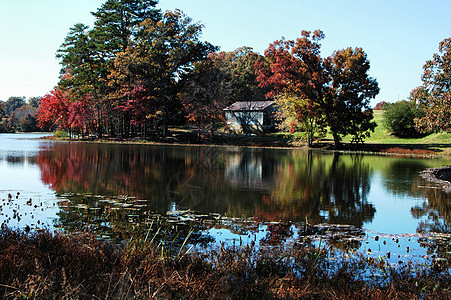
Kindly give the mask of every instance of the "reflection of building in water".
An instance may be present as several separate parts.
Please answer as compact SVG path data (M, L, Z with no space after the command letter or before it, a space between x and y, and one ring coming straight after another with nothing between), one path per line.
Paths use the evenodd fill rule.
M234 153L230 153L227 157L225 164L225 178L227 183L234 188L239 189L266 191L270 190L273 183L272 177L274 168L272 160L264 160L263 153L255 151L241 151Z

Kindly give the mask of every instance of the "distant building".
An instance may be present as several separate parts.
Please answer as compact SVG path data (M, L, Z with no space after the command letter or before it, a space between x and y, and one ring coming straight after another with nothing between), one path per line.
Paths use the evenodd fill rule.
M224 109L227 125L230 131L238 133L256 133L260 134L266 132L274 130L276 125L275 120L275 115L277 108L274 101L244 101L242 102L236 102Z

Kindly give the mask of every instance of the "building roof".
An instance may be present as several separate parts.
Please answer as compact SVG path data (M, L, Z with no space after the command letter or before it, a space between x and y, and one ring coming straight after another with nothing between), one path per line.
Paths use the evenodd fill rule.
M224 109L224 110L237 111L257 111L264 110L276 102L274 101L242 101L240 102L236 102L234 103L230 106Z

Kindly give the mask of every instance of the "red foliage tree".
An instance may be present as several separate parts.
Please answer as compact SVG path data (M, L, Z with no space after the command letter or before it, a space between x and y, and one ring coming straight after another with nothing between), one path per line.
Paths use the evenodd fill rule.
M39 108L38 119L38 127L42 129L51 127L55 124L59 128L64 130L68 129L70 124L69 119L69 113L70 101L67 93L57 87L48 94L42 98Z
M295 40L289 40L281 39L271 44L265 52L266 60L257 62L255 66L261 86L273 88L266 96L278 96L289 97L295 101L303 100L304 105L297 110L298 117L320 115L324 117L325 123L330 129L334 137L335 146L339 146L341 135L351 134L358 138L368 136L370 131L377 125L372 121L372 111L369 105L369 99L374 98L379 91L376 80L368 76L369 64L366 55L361 48L352 48L336 51L329 57L324 59L320 56L320 42L324 37L324 32L317 30L313 32L302 31L302 36Z
M386 101L382 101L378 103L377 103L374 108L374 110L383 110L388 103Z

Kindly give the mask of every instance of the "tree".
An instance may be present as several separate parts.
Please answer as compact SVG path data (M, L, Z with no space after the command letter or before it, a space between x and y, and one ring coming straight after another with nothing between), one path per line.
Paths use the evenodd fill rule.
M36 117L30 114L28 114L21 120L19 120L19 125L22 131L25 132L32 132L37 131L37 122Z
M157 117L161 123L162 136L166 136L168 120L178 113L176 109L176 98L179 79L192 70L194 62L205 59L208 54L212 52L217 48L208 43L199 40L203 25L196 23L192 23L191 19L178 10L173 12L167 11L160 21L156 22L150 19L145 20L139 27L137 35L124 52L119 53L115 59L111 74L109 78L112 89L118 91L112 96L118 98L119 102L118 107L129 113L137 109L141 112L133 121L142 124L148 118Z
M25 99L25 97L9 97L7 101L4 104L4 108L6 115L10 116L11 117L15 110L21 107L26 104Z
M91 111L96 115L97 133L100 137L103 132L103 109L102 104L99 98L105 88L105 80L107 72L105 59L100 54L97 50L95 41L91 38L88 26L78 23L71 29L57 53L57 57L61 59L61 79L59 83L60 88L68 89L70 95L75 99L84 99L88 98L92 100L92 106L96 109ZM64 99L58 97L54 99Z
M18 119L16 117L14 112L13 111L7 123L7 131L10 132L15 132L17 129L19 125L18 123Z
M320 42L324 37L323 32L318 30L314 32L303 31L302 36L295 41L282 39L271 44L265 52L266 60L257 62L255 67L261 87L271 87L272 91L266 96L288 95L297 101L301 98L305 104L299 108L298 116L323 116L325 125L329 127L334 137L335 147L339 146L342 135L350 134L359 137L369 136L369 131L373 130L376 125L372 120L372 111L369 105L369 101L376 96L379 90L376 80L368 76L368 71L370 66L365 53L361 48L352 48L336 51L330 57L323 59L320 55Z
M155 9L155 6L158 2L154 0L108 0L95 12L91 14L96 17L95 25L92 36L96 41L99 50L108 58L113 59L117 53L125 51L134 33L135 27L148 18L156 22L160 19L161 15L159 10Z
M265 101L265 94L270 91L266 88L259 87L259 83L257 80L257 75L255 72L255 63L263 57L257 53L252 51L252 48L248 47L242 47L230 52L221 52L215 53L210 56L210 59L214 61L217 67L225 73L231 89L233 101Z
M117 53L124 51L136 33L136 26L147 19L158 20L160 15L158 10L154 8L157 2L150 0L107 0L97 11L92 13L96 18L95 25L92 30L83 24L74 24L57 53L57 57L61 59L62 68L59 86L69 91L69 95L73 100L71 115L81 126L80 120L95 120L96 126L95 130L100 138L105 131L112 134L112 125L115 112L110 100L106 95L110 93L108 89L108 77L111 65ZM83 114L77 117L75 113ZM88 112L92 116L86 116Z
M224 121L224 117L222 111L232 100L232 92L229 74L222 69L218 64L219 61L213 55L205 61L195 63L193 71L184 76L182 83L181 98L182 103L187 113L187 117L188 121L198 124L200 126L207 124L213 125L219 121Z
M4 133L7 132L7 123L6 121L7 116L5 110L5 103L2 101L0 101L0 133ZM5 120L3 120L4 118Z
M31 97L27 99L27 104L31 106L31 107L38 108L40 104L40 102L42 98L43 97Z
M5 108L5 102L1 101L0 102L0 122L1 120L2 119L7 117L7 116Z
M420 118L416 119L416 126L419 131L424 132L438 132L440 131L451 132L451 38L447 38L439 43L439 53L433 55L432 59L427 61L423 67L424 71L422 77L423 85L415 89L411 92L411 98L415 100L420 105L425 106L425 116Z
M378 125L373 121L373 112L370 106L370 100L374 98L379 93L379 89L377 81L368 75L370 64L365 53L362 48L348 48L341 50L335 51L331 56L325 59L324 64L329 76L329 80L328 91L325 96L326 101L325 105L326 121L329 126L335 141L335 145L338 145L342 136L349 134L357 138L364 138L369 136L371 131Z
M18 128L20 131L29 132L38 131L37 124L37 118L38 108L34 107L30 104L26 104L15 111L15 117L17 118L18 122Z
M395 135L399 137L414 137L419 135L419 133L415 127L415 119L424 116L424 111L420 109L414 101L410 101L402 100L391 104L387 103L384 108L384 116L383 123L385 127L389 130Z
M97 11L92 13L96 18L95 25L91 32L91 36L96 46L96 50L106 59L108 67L108 74L105 74L103 82L108 82L108 76L114 63L113 62L119 53L126 51L127 47L136 37L140 23L146 20L151 20L155 22L161 19L161 12L154 8L158 1L150 0L107 0ZM128 122L129 116L123 115L121 110L114 109L116 98L110 96L117 92L109 90L105 85L104 97L102 102L106 115L108 121L106 125L108 127L110 134L114 135L119 132L122 135L124 121Z
M375 106L373 110L383 110L388 103L385 101L380 101L382 102L378 102Z
M285 95L281 94L275 98L275 100L280 109L277 114L278 119L281 121L279 127L283 129L289 129L290 133L293 133L298 130L305 132L304 138L310 147L313 143L315 136L323 134L324 115L322 115L320 110L315 107L309 107L312 105L316 105L315 103L301 98L295 98L295 96Z
M51 128L54 124L59 128L64 130L69 129L69 111L70 101L67 93L59 88L55 88L55 89L41 99L41 103L39 108L38 121L38 127L42 129Z

